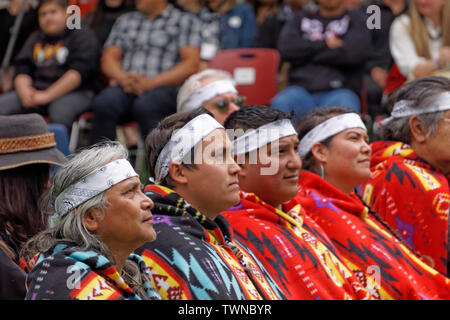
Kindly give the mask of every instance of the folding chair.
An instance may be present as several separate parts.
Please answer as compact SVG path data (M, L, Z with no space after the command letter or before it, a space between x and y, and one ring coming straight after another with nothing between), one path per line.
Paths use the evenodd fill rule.
M88 131L92 129L92 125L91 121L94 115L93 112L85 112L78 117L76 121L73 122L71 131L69 144L69 148L72 154L76 151L80 144L80 137L83 130L88 130ZM145 150L144 141L139 133L139 137L137 145L136 154L130 154L130 156L135 156L135 160L133 165L137 172L140 173L144 170L145 154ZM130 128L139 129L138 123L133 121L123 123L117 126L118 132L118 140L125 144L126 144L126 139L125 135L119 132L125 128Z
M247 49L229 49L218 51L209 64L209 67L230 72L236 82L236 88L241 96L246 96L246 105L269 105L271 100L277 94L277 82L280 59L279 52L274 49L251 48Z
M82 130L91 129L90 124L90 120L91 120L93 116L93 112L85 112L82 114L73 122L70 136L69 147L71 153L75 153L80 143L80 138L81 132Z

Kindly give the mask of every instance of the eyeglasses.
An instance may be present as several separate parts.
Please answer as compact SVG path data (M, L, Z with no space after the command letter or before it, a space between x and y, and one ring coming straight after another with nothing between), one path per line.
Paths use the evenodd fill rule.
M224 113L228 112L230 101L234 104L241 108L245 106L245 103L246 97L239 96L231 99L228 99L224 98L214 102L214 104L218 109L220 112Z

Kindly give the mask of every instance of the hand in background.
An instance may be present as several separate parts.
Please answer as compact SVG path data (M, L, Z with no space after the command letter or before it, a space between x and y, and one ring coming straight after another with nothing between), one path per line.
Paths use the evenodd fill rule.
M32 87L24 87L19 90L17 90L17 92L22 103L25 108L34 108L38 106L38 105L35 104L34 99L33 97L36 91L37 90Z
M48 94L45 90L35 90L33 94L32 95L32 101L35 106L45 105L50 103L51 102L50 98Z
M127 93L134 93L135 91L135 83L136 81L134 75L129 73L126 73L125 75L118 80L119 85L122 86L123 90Z
M385 88L388 75L388 73L383 69L379 67L373 67L371 71L371 76L374 81L382 88Z
M450 67L450 48L449 46L445 46L441 48L440 49L439 62L440 64L443 68Z
M152 78L149 78L143 75L139 74L134 74L135 83L134 84L134 93L138 96L142 95L144 92L149 90L153 88Z
M126 93L134 94L138 96L142 95L144 92L153 88L152 83L152 79L145 76L141 74L133 73L127 73L117 81L122 87Z
M328 47L334 49L332 48L337 48L342 46L343 45L343 41L339 38L333 35L331 36L327 36L325 39L326 43Z
M11 0L7 9L10 14L10 15L15 16L19 13L24 0ZM28 2L25 6L25 12L29 11L30 7L30 3Z

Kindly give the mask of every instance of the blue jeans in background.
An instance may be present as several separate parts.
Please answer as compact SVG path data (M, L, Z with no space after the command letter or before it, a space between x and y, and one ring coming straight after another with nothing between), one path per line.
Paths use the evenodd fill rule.
M359 113L360 111L360 99L351 89L337 89L329 91L310 93L300 86L295 86L290 86L277 94L271 101L271 106L282 111L288 112L295 111L295 123L297 123L301 117L311 112L315 107L343 106Z
M51 123L49 124L48 125L49 131L54 133L54 136L56 144L56 148L60 151L65 155L67 159L69 159L71 154L69 148L69 135L67 129L64 125L55 123ZM51 165L51 177L52 175L52 178L59 168L59 166L55 165Z
M94 114L92 136L92 142L97 143L105 138L112 140L116 140L116 126L122 123L132 121L137 121L139 125L142 137L145 139L146 135L164 118L176 112L176 106L177 88L166 86L157 87L145 92L140 96L133 95L125 92L122 87L117 85L103 89L93 100L92 107Z
M49 123L48 126L49 130L54 133L54 137L56 142L56 148L60 151L67 157L70 155L69 144L69 135L67 129L64 125L55 123Z

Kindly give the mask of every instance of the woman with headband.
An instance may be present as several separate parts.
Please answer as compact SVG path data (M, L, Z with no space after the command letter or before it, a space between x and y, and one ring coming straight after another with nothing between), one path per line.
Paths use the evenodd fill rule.
M370 158L371 152L365 127L359 115L342 107L333 107L319 109L303 119L298 135L300 140L299 153L303 160L304 169L300 175L299 181L300 193L286 206L289 208L301 204L309 216L320 225L340 252L346 263L360 279L373 296L383 299L450 299L450 280L430 267L398 237L378 215L360 200L353 190L370 177Z
M237 136L239 129L243 134L234 140L234 153L241 170L238 174L241 192L239 204L223 213L234 229L237 237L245 243L264 264L266 268L284 291L289 299L301 300L330 299L342 300L347 299L370 299L370 295L348 267L343 263L339 253L321 228L305 214L303 208L299 205L287 210L283 204L293 198L298 192L297 182L301 167L301 160L297 152L299 142L289 115L277 109L261 106L248 106L228 116L225 126L228 130L233 129Z
M153 202L142 193L140 181L137 174L127 160L127 150L118 142L110 142L100 145L96 145L77 154L56 173L51 187L44 200L48 213L59 220L56 226L37 235L28 242L23 253L30 261L32 268L27 278L28 288L26 299L31 300L49 299L54 300L76 299L81 300L116 300L159 299L150 282L144 261L132 252L147 241L153 241L156 237L152 217Z
M233 160L231 153L232 146L226 135L224 128L204 109L198 108L192 111L176 114L165 118L150 134L146 139L149 173L156 184L145 187L146 194L155 202L154 215L155 227L158 237L155 242L147 243L136 251L146 262L162 299L237 300L281 299L285 296L262 265L243 244L236 240L228 223L220 213L239 202L239 190L237 174L240 168Z
M384 121L380 133L382 141L372 143L371 179L364 184L361 194L365 202L369 205L417 252L426 258L426 262L441 273L448 274L448 221L450 193L448 179L450 172L450 80L442 77L427 77L407 84L396 92L389 101L392 116Z

